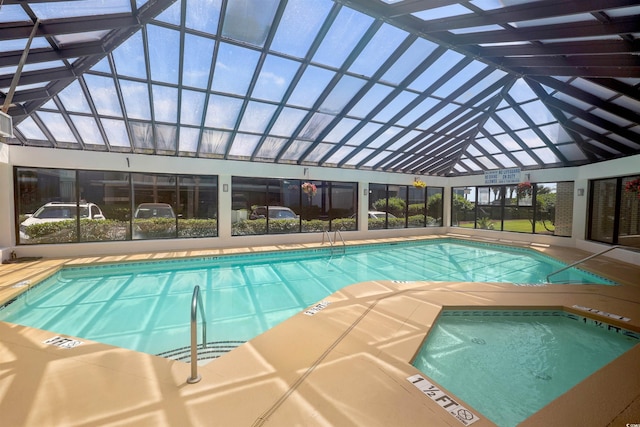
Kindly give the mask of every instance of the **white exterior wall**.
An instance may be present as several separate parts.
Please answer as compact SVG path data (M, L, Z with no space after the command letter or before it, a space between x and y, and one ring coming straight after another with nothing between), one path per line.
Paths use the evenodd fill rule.
M278 178L358 182L359 218L358 223L359 231L343 232L345 239L361 239L382 237L453 233L482 236L495 239L522 241L573 247L597 252L603 245L585 241L588 180L597 178L640 173L640 156L636 156L579 167L526 171L531 182L575 181L574 200L573 230L571 238L529 234L467 229L449 227L451 187L484 185L483 175L450 178L421 176L428 186L444 187L444 227L398 229L367 231L368 187L370 182L385 184L412 185L414 175L344 169L223 160L65 150L46 148L11 146L0 143L0 245L3 259L7 259L12 250L19 256L66 257L160 251L182 251L186 250L312 242L321 240L320 233L304 233L285 235L231 236L231 176ZM219 202L218 238L160 240L48 245L16 246L14 226L13 185L12 171L14 166L28 167L180 174L217 175L219 180ZM615 250L611 255L629 262L640 264L640 254L629 251ZM223 192L224 184L228 184L228 192ZM580 196L577 190L584 189L584 195Z

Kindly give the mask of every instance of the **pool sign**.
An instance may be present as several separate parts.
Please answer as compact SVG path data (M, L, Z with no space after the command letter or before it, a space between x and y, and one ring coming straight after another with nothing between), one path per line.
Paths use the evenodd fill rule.
M315 315L317 312L321 311L327 307L330 303L329 301L323 301L319 303L308 309L304 311L304 314L311 316Z
M73 348L82 344L82 341L75 340L58 336L56 336L43 341L44 344L53 345L62 348L68 349Z
M460 404L454 399L438 388L423 377L418 374L407 378L412 384L444 409L451 415L466 426L470 425L479 420L479 417Z
M574 305L571 307L581 310L596 314L598 315L607 317L615 319L626 322L628 322L632 319L626 317L615 314L613 314L588 307L578 305Z
M521 178L521 168L508 168L510 169L505 169L486 171L484 173L485 185L504 184L515 184L520 182Z

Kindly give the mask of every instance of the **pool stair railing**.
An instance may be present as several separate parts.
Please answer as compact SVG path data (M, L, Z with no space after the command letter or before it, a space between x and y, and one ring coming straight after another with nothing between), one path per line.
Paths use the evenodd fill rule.
M333 255L337 252L344 254L346 251L346 243L344 239L340 230L336 229L334 232L333 241L329 235L329 231L325 230L323 231L322 244L323 246L325 243L325 235L326 239L330 245L331 249L331 255ZM339 237L341 241L342 245L338 246L335 245L337 237Z
M620 248L629 249L633 249L631 248L620 245L614 245L594 254L581 259L561 268L551 273L546 276L546 282L551 284L550 277L564 271L576 266L582 263L597 257L613 250Z
M202 377L197 373L198 366L197 362L198 358L197 341L197 317L198 307L199 307L202 320L202 345L204 350L207 346L206 329L206 318L204 308L200 292L200 288L197 284L194 288L192 297L190 318L191 340L190 348L191 370L191 376L186 381L190 384L196 383L200 381Z

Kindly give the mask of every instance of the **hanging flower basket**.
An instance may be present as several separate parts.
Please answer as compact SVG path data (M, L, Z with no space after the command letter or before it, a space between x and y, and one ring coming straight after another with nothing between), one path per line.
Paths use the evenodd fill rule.
M517 194L519 198L527 198L532 196L533 191L533 187L531 183L529 182L522 182L517 185Z
M640 178L630 181L628 181L625 185L625 192L635 194L640 200Z
M426 187L426 183L423 181L417 178L415 178L413 182L413 186L416 188L424 188Z
M310 197L316 196L317 192L317 187L313 184L309 182L304 182L301 186L302 191Z

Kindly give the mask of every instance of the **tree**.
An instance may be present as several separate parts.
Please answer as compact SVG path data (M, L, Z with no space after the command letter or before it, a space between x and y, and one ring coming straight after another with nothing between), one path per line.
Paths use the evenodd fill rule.
M427 201L427 213L431 216L435 216L440 217L443 211L442 208L442 193L436 193L429 197Z
M544 227L547 231L552 232L555 230L555 220L556 198L556 193L551 193L549 189L543 187L538 190L536 197L536 206L538 221L541 222Z
M452 224L458 225L459 221L463 220L463 222L466 218L467 213L474 210L474 204L466 199L462 195L458 194L453 194L452 207Z

